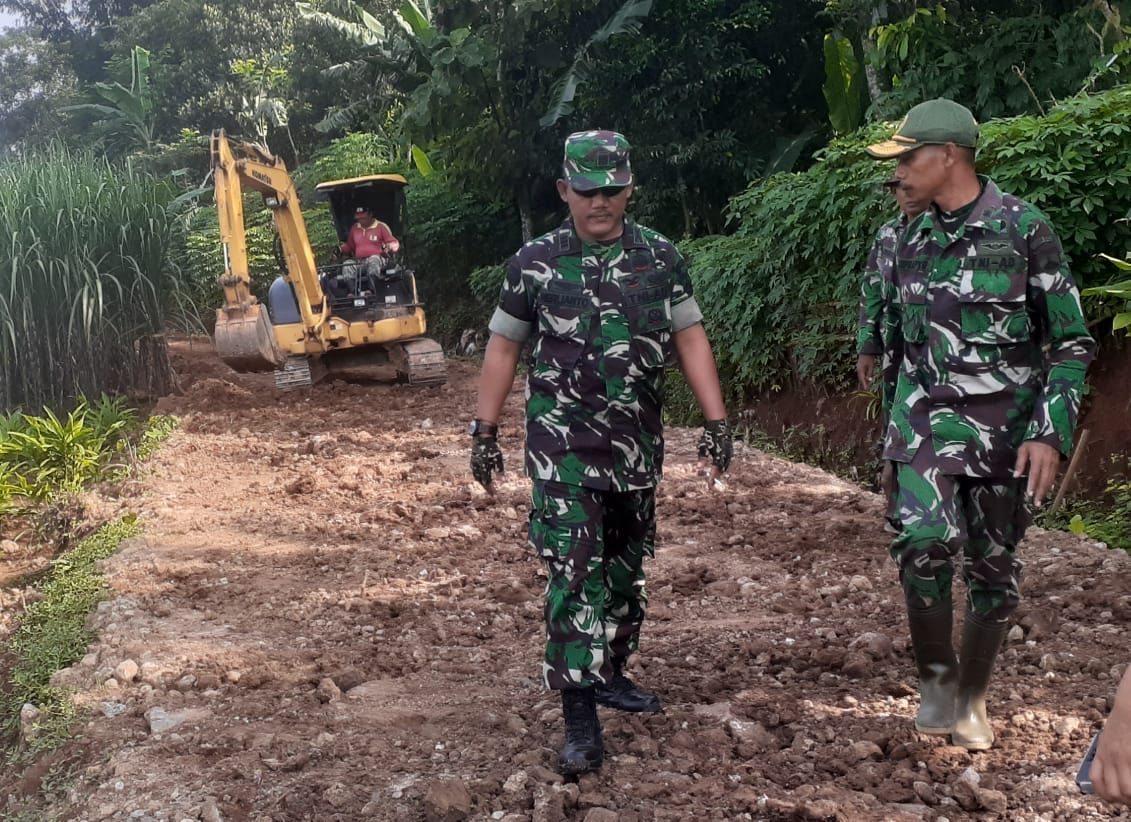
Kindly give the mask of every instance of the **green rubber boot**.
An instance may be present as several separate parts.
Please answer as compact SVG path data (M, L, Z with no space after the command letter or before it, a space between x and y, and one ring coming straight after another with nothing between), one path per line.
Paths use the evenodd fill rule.
M967 610L961 646L955 726L951 736L952 744L976 751L990 749L994 741L994 734L987 715L986 697L995 660L1009 626L1008 620L995 620Z
M908 617L913 650L919 678L920 704L914 723L917 732L933 735L950 735L954 729L959 666L952 644L952 604L939 602L925 608L908 607Z

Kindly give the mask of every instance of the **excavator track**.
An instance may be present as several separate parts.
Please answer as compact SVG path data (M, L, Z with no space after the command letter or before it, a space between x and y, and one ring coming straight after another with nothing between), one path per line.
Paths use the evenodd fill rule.
M275 386L278 391L285 391L310 387L325 374L326 369L319 359L306 356L289 356L282 368L275 370Z
M399 376L414 385L441 384L447 382L446 365L442 348L435 340L421 338L390 346L390 359L396 365Z

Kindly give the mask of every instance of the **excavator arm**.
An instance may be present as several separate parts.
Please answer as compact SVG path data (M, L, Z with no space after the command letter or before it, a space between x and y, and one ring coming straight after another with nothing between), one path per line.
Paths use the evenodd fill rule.
M320 282L296 190L283 162L259 146L249 143L232 143L222 129L213 133L211 145L215 192L224 257L224 273L218 280L224 292L224 304L217 312L215 336L217 353L236 371L260 371L277 369L286 362L288 352L280 343L266 311L251 291L242 196L244 186L260 193L271 212L281 241L286 264L285 278L294 288L306 340L317 341L320 347L334 344L335 328L328 322L329 308Z

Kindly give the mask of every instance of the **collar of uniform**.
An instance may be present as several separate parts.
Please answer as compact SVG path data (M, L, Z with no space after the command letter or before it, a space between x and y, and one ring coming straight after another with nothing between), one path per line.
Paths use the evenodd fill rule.
M1004 208L1003 193L989 177L984 175L979 175L979 179L983 186L983 190L973 210L966 220L966 225L983 228L992 233L1000 233L1005 230L1006 221L1002 217Z
M999 233L1004 230L1005 222L1000 216L1004 207L1002 193L992 179L985 175L977 175L982 185L982 191L972 210L963 224L964 226L983 228L994 233ZM937 216L937 207L933 204L919 217L915 232L921 235L935 232L944 233Z
M551 257L565 256L579 254L582 250L582 241L576 231L572 218L567 218L555 233ZM647 245L640 227L630 218L626 216L624 220L624 230L621 236L622 247L626 250L633 248L643 247Z

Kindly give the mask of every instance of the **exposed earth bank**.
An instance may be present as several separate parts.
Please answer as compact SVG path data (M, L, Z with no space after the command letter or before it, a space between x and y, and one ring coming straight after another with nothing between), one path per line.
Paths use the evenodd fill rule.
M182 415L182 424L121 498L90 501L103 514L138 511L145 531L104 565L115 595L93 617L99 639L81 663L55 676L90 713L74 744L27 769L0 775L0 807L6 819L179 820L587 820L1075 820L1121 818L1110 805L1078 793L1072 778L1130 653L1131 557L1072 535L1033 529L1024 546L1025 594L989 696L997 745L976 754L913 732L916 684L899 591L876 496L815 469L740 447L723 492L708 492L692 469L697 431L674 428L660 498L659 553L648 566L651 599L640 651L629 674L661 695L667 711L644 717L602 711L607 753L604 769L569 785L553 772L561 736L560 701L540 684L542 564L524 545L529 483L521 477L520 382L508 401L503 442L509 473L491 498L470 481L465 423L474 406L476 364L452 361L449 383L441 388L330 383L309 394L275 395L269 376L236 375L220 364L205 342L183 342L172 351L184 394L163 400L157 411Z

